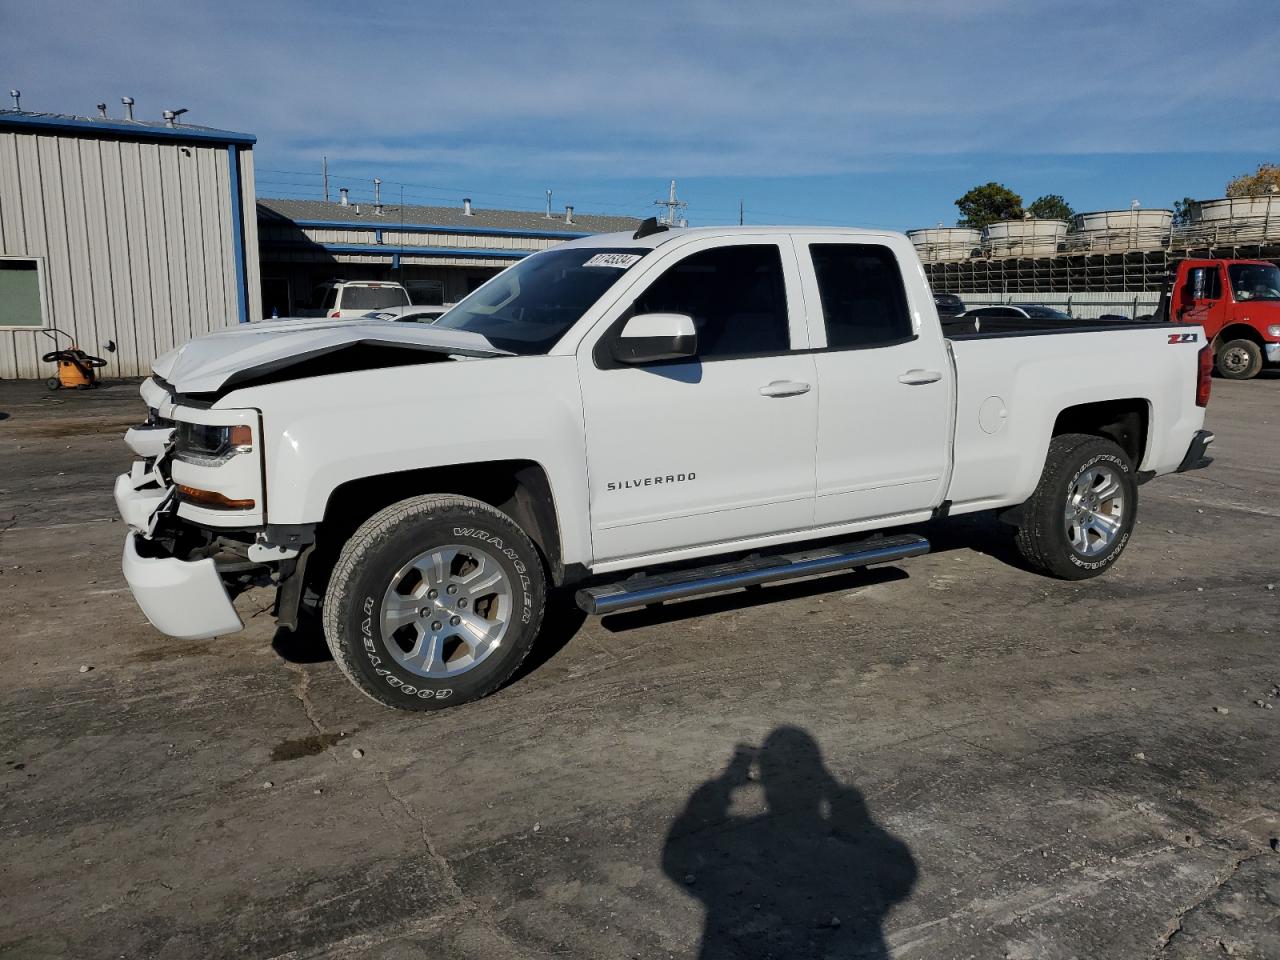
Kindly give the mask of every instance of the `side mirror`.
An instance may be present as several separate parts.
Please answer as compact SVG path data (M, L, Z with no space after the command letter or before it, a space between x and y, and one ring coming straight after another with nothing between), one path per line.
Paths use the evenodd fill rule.
M691 358L697 355L697 334L692 318L686 315L665 313L650 313L633 316L627 321L618 337L612 345L612 354L616 361L627 364L641 364L656 361Z

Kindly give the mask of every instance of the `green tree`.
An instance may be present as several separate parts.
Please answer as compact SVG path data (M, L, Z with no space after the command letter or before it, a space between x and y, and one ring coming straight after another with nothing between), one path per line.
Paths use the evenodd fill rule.
M1175 226L1186 226L1191 222L1192 212L1197 203L1197 201L1187 195L1182 200L1176 201L1173 206L1173 211L1172 224Z
M997 221L1022 218L1022 197L1003 185L993 182L989 182L971 189L954 202L960 213L959 226L979 229Z
M1052 194L1038 197L1026 208L1033 218L1048 219L1070 220L1074 215L1074 211L1061 195Z
M1237 197L1258 196L1280 191L1280 164L1262 163L1254 173L1237 176L1228 182L1226 189L1226 197Z

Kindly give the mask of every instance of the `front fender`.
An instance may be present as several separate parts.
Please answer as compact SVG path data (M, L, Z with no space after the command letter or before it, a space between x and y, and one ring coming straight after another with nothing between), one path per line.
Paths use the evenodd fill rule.
M233 392L222 402L229 406L252 406L262 411L265 458L267 516L271 524L320 523L332 493L347 482L422 469L466 465L503 460L529 460L544 466L556 502L564 563L588 563L590 550L584 426L574 357L516 357L442 362L309 378Z

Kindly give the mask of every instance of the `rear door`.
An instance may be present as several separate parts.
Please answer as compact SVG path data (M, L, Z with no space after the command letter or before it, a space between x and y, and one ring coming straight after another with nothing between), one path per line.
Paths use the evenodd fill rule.
M912 302L907 291L923 288L904 284L900 264L907 263L918 269L904 242L888 236L881 242L846 242L815 236L797 238L819 387L815 519L817 526L926 512L941 503L950 461L954 386L950 359L930 302Z
M597 565L622 558L701 548L806 528L812 524L817 400L814 359L808 352L807 330L796 262L788 237L754 234L730 238L707 238L683 245L660 259L600 325L601 335L585 337L578 354L587 436L593 554ZM692 316L699 337L697 358L635 366L614 361L608 345L631 315L663 312Z

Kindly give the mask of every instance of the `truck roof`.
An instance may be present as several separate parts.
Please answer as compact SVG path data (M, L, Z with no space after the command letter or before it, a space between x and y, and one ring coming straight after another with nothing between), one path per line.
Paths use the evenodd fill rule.
M736 226L680 227L652 233L638 239L630 232L599 234L570 241L556 247L630 247L653 249L674 240L696 237L720 237L787 234L796 233L875 239L881 239L887 236L906 236L896 231L848 227L790 225L768 226Z

